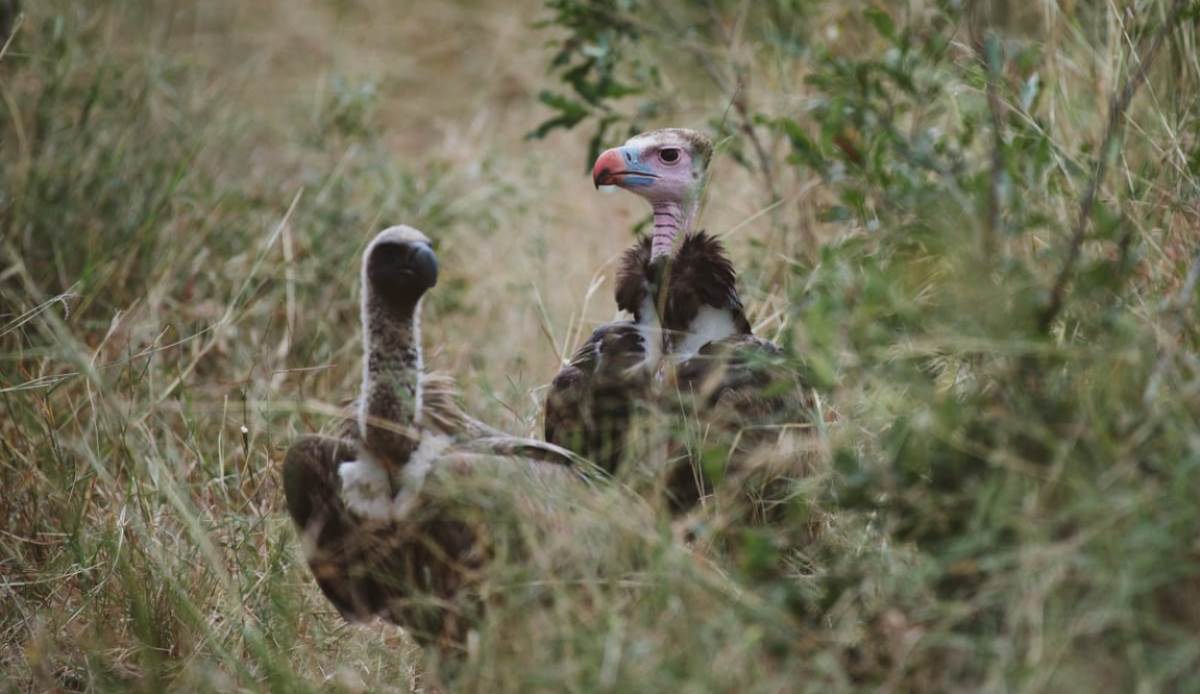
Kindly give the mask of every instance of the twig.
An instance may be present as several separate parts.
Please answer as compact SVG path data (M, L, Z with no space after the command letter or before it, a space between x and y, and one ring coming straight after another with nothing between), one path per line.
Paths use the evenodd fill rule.
M1175 308L1181 310L1187 307L1190 303L1197 284L1200 279L1200 252L1194 258L1191 264L1187 275L1184 282L1177 293L1174 302Z
M25 15L23 13L18 15L11 29L2 46L0 46L0 60L2 60L7 53L9 47L24 23L25 19Z
M771 197L770 202L773 203L781 199L775 180L771 160L754 127L748 108L746 97L744 70L737 68L737 87L732 102L740 121L740 128L750 141L759 160L759 166Z
M1108 120L1098 148L1096 166L1081 201L1078 215L1071 239L1067 258L1052 287L1048 304L1039 319L1039 330L1046 333L1062 310L1067 285L1080 255L1098 192L1107 172L1110 147L1118 135L1126 112L1134 95L1144 82L1157 53L1165 39L1179 21L1190 0L1175 0L1170 12L1141 59L1136 71L1110 103Z
M1154 400L1160 387L1169 361L1173 351L1170 347L1170 342L1177 337L1173 334L1179 332L1183 327L1185 319L1185 311L1190 304L1200 277L1200 253L1196 253L1190 265L1189 270L1179 290L1172 299L1167 302L1166 309L1174 312L1174 327L1169 330L1170 336L1163 346L1143 393L1143 401L1147 406Z
M769 203L775 203L781 199L775 179L770 157L754 126L747 99L745 69L731 59L731 67L734 81L730 103L737 114L739 122L739 129L750 141L755 151L761 173L770 195ZM690 44L688 48L697 58L718 89L729 90L727 83L707 51ZM713 26L724 44L732 46L736 36L725 31L721 23L714 19ZM711 0L708 4L710 11L715 17L719 15L715 5ZM723 114L722 125L726 121Z
M982 244L985 258L990 258L996 249L1001 225L1001 190L1004 172L1004 125L1002 117L1002 105L998 94L997 83L1002 71L1002 57L997 65L992 49L999 40L990 28L986 33L983 43L982 57L986 73L986 93L992 128L991 177L987 200L987 216Z
M558 343L553 334L548 310L543 300L541 293L536 284L532 284L531 287L537 304L539 321L538 325L542 333L554 351L557 363L561 364L565 364L562 351L559 347Z

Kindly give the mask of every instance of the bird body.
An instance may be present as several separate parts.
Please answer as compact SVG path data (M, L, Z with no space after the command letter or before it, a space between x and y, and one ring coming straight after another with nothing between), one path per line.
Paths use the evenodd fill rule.
M509 493L510 508L533 524L547 524L545 495L532 485L567 487L580 484L572 454L551 444L505 435L469 417L460 407L452 378L423 372L420 338L420 299L437 281L437 260L425 236L409 227L394 227L380 233L365 250L362 270L364 351L362 392L340 437L306 436L291 445L284 459L282 474L289 513L298 528L308 565L323 593L348 620L363 620L379 616L404 626L421 642L456 643L464 636L480 605L475 589L494 542L494 513L506 504L497 497ZM500 492L496 479L515 477L514 484Z
M784 403L767 389L784 374L765 365L781 355L779 347L754 335L736 286L736 272L719 240L707 232L693 230L713 148L701 133L683 129L665 129L642 134L600 155L592 171L595 185L617 185L648 200L654 213L654 232L624 252L617 273L615 296L618 307L633 318L600 326L553 381L545 409L546 439L593 459L608 470L616 469L627 445L626 436L637 401L650 399L657 408L677 411L682 401L686 413L734 428L780 410ZM686 507L706 491L702 487L673 494ZM604 371L606 364L628 365L617 378ZM629 335L631 327L639 339L612 337ZM680 473L679 478L703 478Z

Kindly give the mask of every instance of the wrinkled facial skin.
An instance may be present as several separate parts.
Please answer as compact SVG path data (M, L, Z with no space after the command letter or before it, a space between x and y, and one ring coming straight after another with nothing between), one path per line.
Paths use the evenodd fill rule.
M689 143L679 138L648 138L640 136L627 141L623 146L604 151L597 160L593 170L593 179L596 186L614 185L638 194L652 203L669 201L690 202L698 196L702 177L701 163L694 160Z

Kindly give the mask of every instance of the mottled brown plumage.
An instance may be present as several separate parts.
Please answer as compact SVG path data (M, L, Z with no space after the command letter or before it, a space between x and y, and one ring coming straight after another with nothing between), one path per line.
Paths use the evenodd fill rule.
M545 407L545 436L547 441L580 453L606 471L614 472L624 455L625 432L638 401L648 394L651 383L650 371L637 367L646 357L644 341L635 322L619 321L600 326L553 380Z
M285 490L289 511L300 532L309 567L323 593L345 618L360 622L379 615L406 628L421 642L457 642L468 623L466 614L474 609L474 597L462 593L471 572L479 569L484 559L484 544L476 529L434 505L421 505L403 522L371 521L349 511L340 493L339 465L357 460L360 451L356 442L310 435L291 445L284 461Z
M451 378L423 373L419 335L419 304L422 295L436 282L436 259L426 239L414 230L398 226L380 233L364 253L363 280L364 370L362 393L340 437L307 436L294 443L286 453L282 473L289 512L298 529L309 566L323 593L347 619L358 620L379 616L405 627L422 643L457 644L477 617L482 603L477 588L498 532L493 515L506 506L534 523L546 524L545 490L516 490L508 496L486 486L499 474L515 474L521 480L564 486L581 485L569 452L546 443L504 435L468 416L461 407Z
M692 357L680 363L674 368L664 389L668 395L662 399L662 408L703 423L710 435L720 441L723 433L731 465L724 473L738 473L744 459L757 447L772 444L779 434L775 426L793 422L806 411L810 405L804 388L794 371L786 366L781 348L747 332L707 343ZM713 481L699 459L676 450L674 467L669 470L665 487L670 507L677 512L691 509L702 497L714 492Z

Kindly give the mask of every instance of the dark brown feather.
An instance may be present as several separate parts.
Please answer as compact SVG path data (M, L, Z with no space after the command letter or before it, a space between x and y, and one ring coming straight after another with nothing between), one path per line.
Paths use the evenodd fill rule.
M728 464L723 471L725 477L740 477L749 471L744 461L757 449L774 444L780 434L778 425L791 424L803 419L812 406L801 378L783 359L783 351L772 342L744 333L708 343L693 357L677 365L667 386L661 407L675 412L681 417L697 418L703 422L710 442L728 446ZM669 505L675 513L687 511L704 496L713 493L715 486L705 467L685 455L668 472L665 486ZM765 486L775 488L794 470L781 469L768 474ZM762 516L761 507L752 512Z
M643 397L650 384L650 373L633 367L645 357L645 346L635 323L623 321L605 324L596 329L587 342L576 351L571 360L553 380L545 405L545 438L549 442L568 449L590 460L610 473L615 470L624 454L624 435L637 400Z
M407 629L420 643L455 648L477 616L482 602L474 587L490 556L488 525L468 521L462 510L443 503L423 503L403 522L367 521L348 511L341 497L338 466L355 458L358 449L354 442L309 435L293 444L286 455L282 471L289 512L301 533L309 568L323 593L347 620L362 621L379 615ZM455 475L472 475L470 464L451 470ZM563 469L546 465L547 473Z
M623 253L617 272L615 290L615 298L619 309L628 312L634 316L636 321L641 318L640 314L648 290L649 268L651 249L651 238L644 237Z
M633 314L638 321L647 293L655 286L667 286L665 297L659 297L655 304L662 307L662 325L667 331L686 331L703 305L730 311L738 331L747 335L752 332L736 287L736 273L720 241L706 232L698 231L685 236L677 252L660 269L651 264L650 239L644 238L625 251L618 268L615 295L618 307Z
M783 351L771 342L749 334L740 334L706 344L697 355L679 364L675 371L675 380L680 388L694 395L707 407L712 407L735 392L750 390L761 396L768 408L772 400L768 395L771 384L794 380L794 376L786 375L779 362Z
M667 286L667 292L657 301L667 334L685 332L704 305L730 311L736 328L748 336L751 330L736 289L736 274L719 240L704 232L688 234L665 267L651 263L651 240L644 237L624 252L618 267L615 292L618 307L634 315L634 322L611 322L598 328L553 380L545 405L545 438L586 457L610 472L617 468L625 452L629 422L638 402L649 395L652 384L650 374L643 371L631 377L628 368L646 357L646 347L635 323L643 320L647 297L656 287ZM701 377L697 364L695 378Z
M686 331L693 322L701 306L709 306L731 312L737 330L744 335L752 332L736 287L736 273L719 240L703 231L686 235L679 249L664 270L668 288L663 315L663 327L669 331Z
M494 512L494 499L460 499L454 506L421 491L417 506L403 522L365 519L349 511L342 498L338 466L357 459L361 449L356 431L350 429L348 438L304 436L290 446L281 469L289 513L298 529L309 567L322 592L347 620L364 621L378 615L407 629L420 643L455 649L478 616L482 603L475 586L490 557L493 527L469 519ZM578 476L562 463L574 463L571 453L546 443L502 434L469 439L452 445L436 462L443 474L469 482L503 460L568 485L579 484ZM438 423L457 419L459 435L476 427L455 408L436 416ZM439 394L423 403L438 408Z

